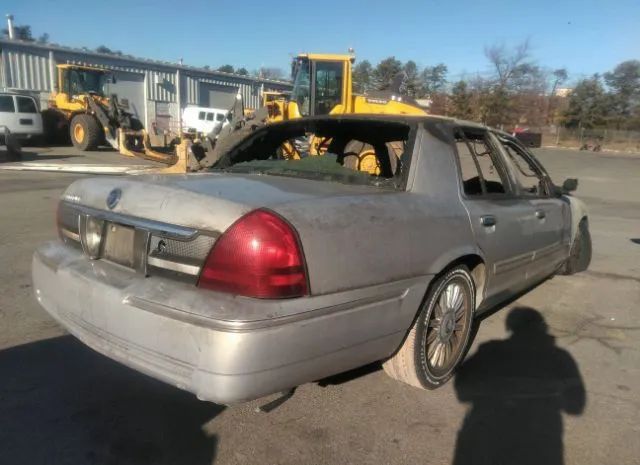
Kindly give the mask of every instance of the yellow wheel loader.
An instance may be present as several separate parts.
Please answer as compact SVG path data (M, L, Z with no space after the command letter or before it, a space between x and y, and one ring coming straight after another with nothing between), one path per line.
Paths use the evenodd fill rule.
M106 143L124 155L139 157L168 164L175 164L177 160L175 155L158 152L151 149L149 138L140 121L120 106L116 95L107 96L105 90L109 82L114 82L114 76L106 69L68 64L57 65L58 77L58 90L52 94L49 104L49 109L42 112L48 132L68 131L73 146L82 151L92 150Z

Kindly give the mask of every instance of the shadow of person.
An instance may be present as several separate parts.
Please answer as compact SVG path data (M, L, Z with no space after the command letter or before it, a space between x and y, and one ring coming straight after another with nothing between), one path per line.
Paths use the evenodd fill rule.
M458 434L453 465L563 465L563 435L562 412L574 415L582 414L586 400L585 388L576 363L568 352L555 345L555 338L548 333L544 318L538 311L527 307L518 307L511 310L507 317L506 326L511 335L508 339L491 341L481 344L476 353L467 359L457 373L454 386L459 400L472 405Z
M162 465L176 464L193 465L209 465L214 462L217 449L217 437L207 434L202 427L223 410L222 406L199 401L192 395L138 373L92 351L70 336L63 336L10 348L0 351L0 464L21 464Z

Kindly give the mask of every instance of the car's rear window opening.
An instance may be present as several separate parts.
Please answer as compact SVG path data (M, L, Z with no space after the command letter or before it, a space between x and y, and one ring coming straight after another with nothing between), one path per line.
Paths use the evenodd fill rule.
M412 126L403 122L373 120L323 119L319 120L306 120L270 125L258 130L222 157L212 169L232 172L287 176L355 184L365 184L383 187L402 188L408 168L412 149Z

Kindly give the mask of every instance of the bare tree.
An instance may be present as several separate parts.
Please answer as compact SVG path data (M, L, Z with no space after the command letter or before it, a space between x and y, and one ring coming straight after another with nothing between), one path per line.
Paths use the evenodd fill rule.
M261 78L277 80L284 79L285 77L285 71L280 68L274 67L262 67L257 70L254 74Z
M501 127L506 124L511 125L519 122L521 116L518 111L518 106L512 97L523 88L531 88L533 82L538 82L539 68L527 61L530 55L530 43L528 38L511 49L502 44L485 47L485 55L493 67L495 75L491 82L489 92L483 95L484 106L483 115L483 120L489 124Z
M552 75L552 83L550 95L554 97L558 89L563 83L567 81L568 77L567 69L563 68L553 70Z
M498 84L501 86L506 87L516 71L530 56L530 42L528 38L520 44L516 46L513 50L509 50L504 44L494 45L490 47L486 47L484 52L486 57L494 67L497 76Z

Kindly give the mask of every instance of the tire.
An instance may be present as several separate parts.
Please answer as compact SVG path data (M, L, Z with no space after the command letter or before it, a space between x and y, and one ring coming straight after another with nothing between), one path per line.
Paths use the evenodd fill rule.
M70 126L70 137L74 147L82 151L87 151L96 149L100 143L103 137L103 133L97 120L94 116L87 114L79 114L72 118Z
M43 126L44 132L44 140L47 145L66 145L70 144L69 122L63 113L55 109L47 109L42 111Z
M474 321L475 295L475 284L467 266L458 265L437 278L430 288L410 331L398 351L389 359L383 363L384 371L393 378L422 389L434 389L443 385L450 379L459 363L463 360L477 330L477 326ZM462 298L461 306L453 305L458 300L451 291L457 286ZM444 347L451 347L447 352ZM440 363L441 355L444 360ZM436 358L436 351L440 352Z
M588 269L592 255L592 244L587 219L583 218L579 224L577 233L571 248L570 254L562 269L562 274L569 275L584 271Z

